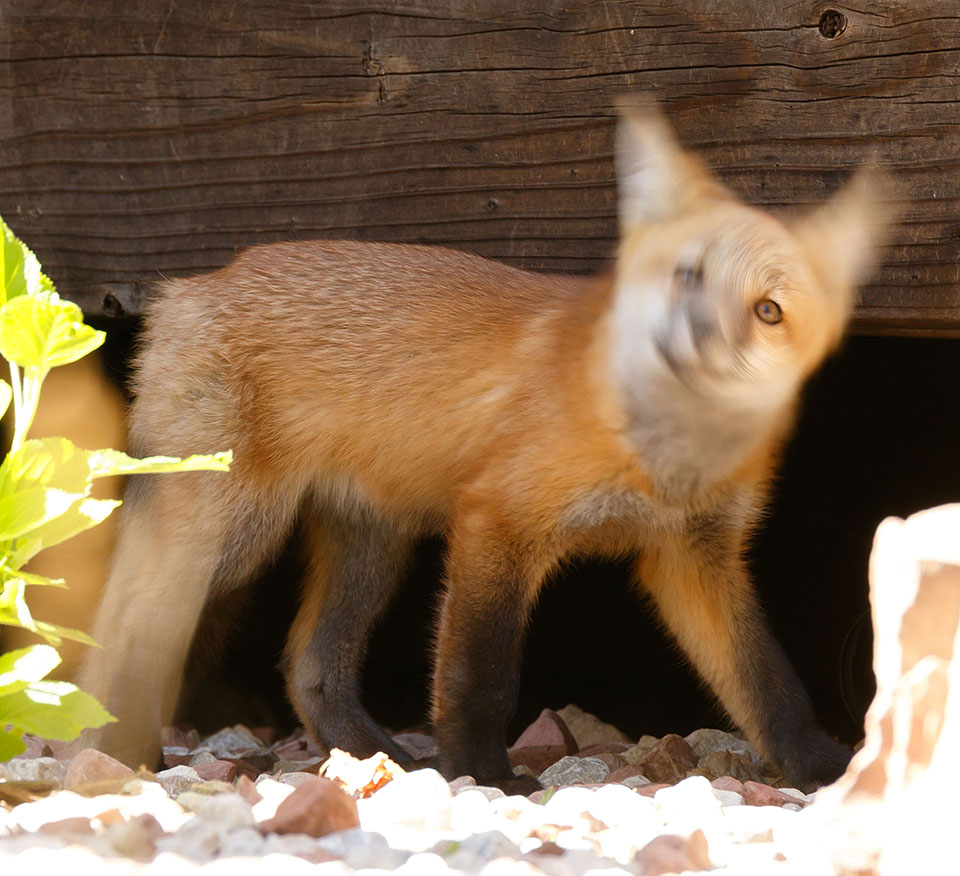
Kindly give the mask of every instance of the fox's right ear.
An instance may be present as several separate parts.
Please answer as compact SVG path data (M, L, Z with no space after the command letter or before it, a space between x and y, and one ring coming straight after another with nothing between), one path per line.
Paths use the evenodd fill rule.
M621 232L626 233L641 224L666 219L684 212L703 198L727 198L731 195L700 160L682 148L662 114L653 101L633 98L619 102L620 115L616 135L615 164L618 183Z

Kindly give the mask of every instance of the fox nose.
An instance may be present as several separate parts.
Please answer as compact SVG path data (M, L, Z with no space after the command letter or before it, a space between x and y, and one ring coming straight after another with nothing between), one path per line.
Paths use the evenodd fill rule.
M705 292L703 259L699 258L696 262L682 265L675 270L673 289L673 305L678 313L685 316L694 348L699 357L704 360L707 352L706 348L717 332L716 318L712 312Z

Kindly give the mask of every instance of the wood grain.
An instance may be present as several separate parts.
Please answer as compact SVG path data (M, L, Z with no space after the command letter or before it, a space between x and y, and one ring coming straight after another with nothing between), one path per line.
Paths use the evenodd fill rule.
M631 89L655 93L664 104L685 142L698 148L734 190L753 203L776 207L811 204L824 198L864 158L896 169L902 183L902 220L893 243L861 295L856 326L866 332L960 335L960 19L955 0L877 0L856 7L813 2L635 0L261 0L96 0L5 0L0 7L0 213L36 251L61 290L94 315L137 314L153 279L220 267L240 248L261 242L321 236L445 244L537 270L592 272L610 264L617 228L611 154L615 97Z

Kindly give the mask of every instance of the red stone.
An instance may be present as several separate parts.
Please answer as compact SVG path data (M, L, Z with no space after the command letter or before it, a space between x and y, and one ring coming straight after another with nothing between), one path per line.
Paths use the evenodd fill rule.
M235 788L238 794L250 804L254 805L263 799L259 793L253 780L245 775L241 775L237 780L235 784Z
M359 826L359 822L356 801L330 780L316 777L302 783L286 798L281 802L274 817L261 823L260 828L263 833L274 832L279 834L302 833L314 837L320 837L332 832Z
M557 746L564 748L563 755L577 754L578 746L575 739L563 720L554 710L544 709L535 721L526 728L511 748L518 749L529 747Z
M758 782L748 781L743 784L742 794L747 805L758 806L782 806L786 803L804 805L805 801L786 794L776 789Z
M212 780L217 780L227 782L232 782L237 772L236 764L223 760L217 760L209 762L195 765L193 768L202 779L207 781Z
M94 749L84 749L73 758L67 768L63 783L65 788L77 786L110 779L130 779L135 777L136 773L124 764L108 755Z
M739 780L730 776L722 776L711 781L711 786L716 789L738 793L742 795L744 792L744 784Z
M539 775L546 769L568 754L565 747L556 745L546 745L544 746L528 746L520 748L513 748L508 751L508 756L512 767L523 765L528 767L535 775Z
M697 759L690 745L681 737L675 734L668 734L658 741L640 760L637 764L641 769L642 774L653 782L675 783L686 777L688 771L697 766Z
M640 766L634 765L627 765L614 770L607 777L607 783L616 783L621 782L628 778L644 775L643 770Z
M696 829L688 838L674 835L659 835L636 853L635 862L640 865L639 870L647 876L662 876L662 874L709 870L714 868L709 856L708 843L702 831Z

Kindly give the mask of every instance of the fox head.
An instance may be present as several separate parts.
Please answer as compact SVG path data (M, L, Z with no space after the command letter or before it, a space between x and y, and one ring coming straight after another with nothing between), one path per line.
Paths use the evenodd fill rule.
M641 373L648 390L653 380L661 393L697 396L735 411L775 410L794 399L799 385L839 342L852 308L854 286L865 270L884 227L877 191L884 189L879 171L862 168L830 201L804 216L777 217L739 202L697 158L680 147L664 119L652 105L624 109L618 126L616 155L622 240L616 270L615 313L615 366L627 383Z

